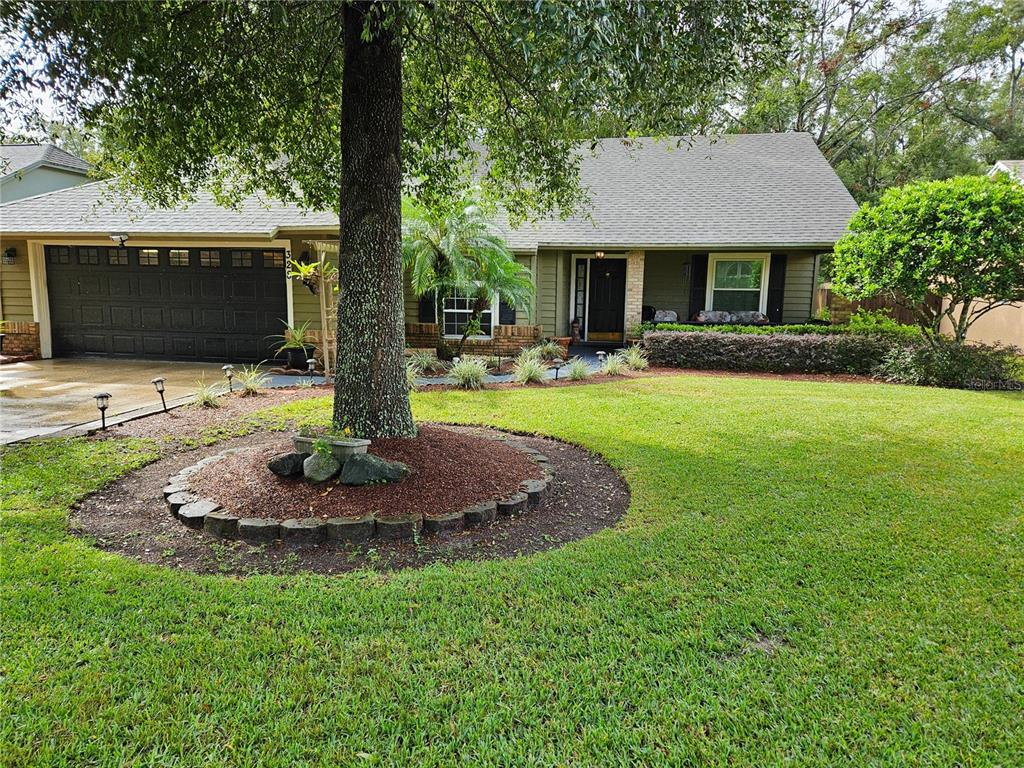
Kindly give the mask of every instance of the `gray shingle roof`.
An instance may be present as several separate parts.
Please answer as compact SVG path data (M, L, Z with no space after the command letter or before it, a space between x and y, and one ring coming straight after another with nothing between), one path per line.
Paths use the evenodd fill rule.
M49 144L5 144L0 146L0 177L6 177L23 170L40 165L44 165L74 172L85 174L89 171L90 165L84 160L57 147Z
M503 232L513 250L533 250L538 246L659 247L684 247L829 246L842 236L857 205L807 133L727 135L718 138L696 137L691 145L677 145L678 137L659 142L645 137L626 147L620 139L604 139L595 157L585 153L581 166L581 181L591 194L590 220L583 214L564 220L548 220Z
M331 213L307 212L295 205L264 201L255 196L249 197L235 210L218 206L209 193L200 193L196 202L181 208L151 208L138 198L121 196L108 181L97 181L0 205L0 229L7 233L34 233L107 235L113 232L126 232L133 236L230 235L269 237L282 228L337 230L337 216Z
M619 139L604 139L595 156L585 152L581 167L581 181L590 191L591 205L588 211L563 220L552 218L511 230L502 216L495 223L514 251L533 251L540 247L660 247L693 248L831 246L844 232L856 204L808 134L725 135L714 141L698 136L690 146L639 138L626 145ZM107 234L118 230L140 235L218 234L271 236L277 229L337 229L334 214L304 211L296 206L248 198L237 211L218 207L209 195L201 194L197 202L183 209L150 209L136 199L119 204L109 198L107 182L97 182L0 205L0 228L9 233L72 233Z
M1004 170L1010 174L1020 179L1024 180L1024 160L997 160L996 163L990 171L990 174L994 174L994 172Z

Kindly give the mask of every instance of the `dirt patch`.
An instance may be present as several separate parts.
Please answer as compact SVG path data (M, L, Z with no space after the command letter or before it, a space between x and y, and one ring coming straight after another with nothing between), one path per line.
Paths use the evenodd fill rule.
M145 562L199 572L232 574L312 572L340 573L366 567L386 571L435 563L512 557L547 550L584 537L614 524L625 512L629 502L629 490L619 475L603 460L579 447L544 438L519 436L514 439L547 456L556 476L539 507L516 517L498 519L494 524L443 534L425 534L417 541L388 541L377 538L365 544L350 544L340 548L327 544L298 547L280 542L256 547L239 541L226 541L186 527L169 513L161 492L170 475L228 447L253 445L254 436L222 442L215 446L173 454L124 477L83 501L72 513L72 529L76 534L89 538L97 547ZM505 433L481 428L452 428L463 434L502 438Z
M493 438L433 425L423 425L417 438L374 439L369 452L387 460L404 462L410 469L410 475L399 483L353 487L334 481L314 486L298 478L281 478L267 470L267 462L273 455L293 450L289 436L267 433L247 442L247 448L203 469L189 482L202 497L213 500L240 517L289 518L359 516L370 512L383 517L413 514L420 515L459 511L479 501L504 498L516 493L522 480L542 477L542 471L525 454Z

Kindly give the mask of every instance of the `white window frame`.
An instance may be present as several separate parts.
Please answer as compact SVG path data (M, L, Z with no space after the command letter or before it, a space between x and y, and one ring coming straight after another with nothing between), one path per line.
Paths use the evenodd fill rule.
M490 310L491 314L491 334L482 334L467 336L467 340L471 339L480 340L491 340L493 337L493 330L495 326L499 324L499 313L500 303L499 298L496 294L492 299ZM444 308L444 302L453 297L446 297L442 302L442 318L436 318L436 303L435 306L435 322L440 323L443 330L444 324L444 313L449 312L465 312L468 310L448 310ZM460 339L463 337L459 334L444 334L444 338L449 339Z
M767 314L767 303L768 283L771 259L771 253L718 253L709 255L705 303L706 311L713 311L713 298L716 266L719 261L762 261L761 281L759 289L758 311L763 314ZM748 290L753 291L753 289L719 289L723 290Z

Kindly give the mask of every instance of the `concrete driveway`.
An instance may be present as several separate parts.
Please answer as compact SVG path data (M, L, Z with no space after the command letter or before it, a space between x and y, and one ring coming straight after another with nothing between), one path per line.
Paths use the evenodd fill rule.
M111 395L107 416L108 420L131 412L160 407L160 400L150 380L161 375L166 379L166 397L168 404L192 396L201 377L210 383L223 381L220 364L106 359L64 358L11 364L0 367L0 444L45 435L96 420L99 416L93 395L104 391Z

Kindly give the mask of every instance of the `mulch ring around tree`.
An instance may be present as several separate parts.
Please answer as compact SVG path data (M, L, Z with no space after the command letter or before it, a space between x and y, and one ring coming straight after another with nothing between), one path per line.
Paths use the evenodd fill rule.
M332 482L317 486L275 476L265 467L268 458L289 448L289 433L266 433L225 441L206 448L172 454L124 477L79 503L72 514L72 530L106 551L117 552L140 561L198 572L234 574L311 572L341 573L365 567L388 571L432 563L512 557L553 548L611 526L621 518L629 504L629 490L622 478L605 461L581 448L546 438L517 436L487 428L421 425L422 440L374 440L370 452L408 464L412 473L398 484L351 487ZM221 457L188 477L220 504L246 516L339 518L371 512L380 519L412 512L452 512L483 499L497 499L517 490L522 480L544 476L530 452L543 454L553 476L537 508L458 530L420 534L410 540L390 540L379 536L361 543L332 541L298 544L279 539L258 545L218 537L187 527L169 511L163 492L169 477L208 458ZM234 507L247 503L244 513Z

